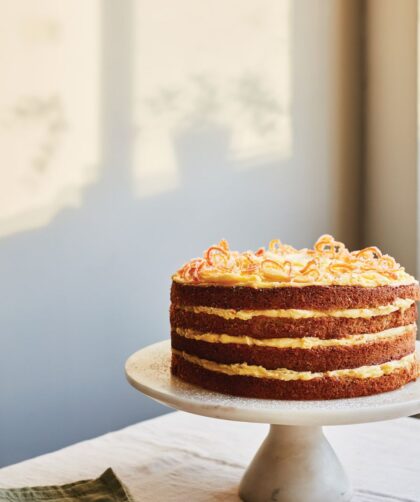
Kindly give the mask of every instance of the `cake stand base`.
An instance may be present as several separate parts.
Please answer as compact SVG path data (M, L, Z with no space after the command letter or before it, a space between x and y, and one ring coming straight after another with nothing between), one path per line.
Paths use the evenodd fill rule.
M245 502L345 502L351 499L351 488L346 475L332 448L323 434L320 426L363 423L396 418L420 413L420 379L396 391L366 397L325 401L282 401L235 397L209 391L186 383L170 375L171 348L168 340L147 347L133 354L126 362L126 377L135 388L152 398L171 407L188 412L219 419L272 424L268 435L244 475L239 488L240 495Z
M239 489L240 498L245 502L260 502L264 501L291 502L344 502L350 501L352 493L351 487L345 472L334 451L325 437L321 427L304 427L271 425L269 433L257 453L242 479Z

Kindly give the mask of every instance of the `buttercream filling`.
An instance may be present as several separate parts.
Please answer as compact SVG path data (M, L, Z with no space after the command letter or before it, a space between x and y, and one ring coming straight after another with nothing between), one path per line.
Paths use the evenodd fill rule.
M198 314L202 313L214 315L221 317L227 320L239 319L242 320L249 320L254 317L261 316L273 318L282 318L297 319L327 317L344 318L363 318L367 319L378 316L387 315L399 310L404 311L414 304L414 300L410 299L398 299L390 304L378 307L355 309L339 309L322 311L314 310L290 309L245 310L226 309L202 306L191 306L177 307L182 310Z
M178 328L175 329L176 333L184 338L211 343L235 344L276 348L290 348L309 349L319 347L346 346L354 346L376 341L395 338L409 331L414 333L416 329L415 323L410 325L387 329L381 332L370 334L352 335L346 338L334 339L321 339L314 337L290 338L277 338L259 339L246 336L233 336L225 334L205 333L190 329Z
M396 274L399 278L395 279L386 277L375 271L357 275L344 274L335 278L325 277L309 282L299 282L293 279L289 282L270 280L265 280L258 276L253 274L246 275L232 272L222 272L203 273L202 278L200 283L194 284L195 287L217 285L230 286L239 285L254 288L272 288L295 287L297 288L309 286L357 286L369 288L380 286L390 286L395 287L409 285L418 283L412 276L400 271ZM191 284L191 281L186 280L177 273L172 276L172 281L182 284Z
M187 353L173 349L173 353L181 357L191 363L210 371L221 373L232 376L248 376L258 378L281 380L285 381L298 380L310 380L325 377L348 378L348 377L361 379L376 378L404 369L410 369L416 362L415 352L398 360L394 360L380 365L364 366L352 369L343 369L324 372L300 372L282 368L271 370L265 368L261 366L249 365L245 363L235 364L224 364L218 363L197 357Z

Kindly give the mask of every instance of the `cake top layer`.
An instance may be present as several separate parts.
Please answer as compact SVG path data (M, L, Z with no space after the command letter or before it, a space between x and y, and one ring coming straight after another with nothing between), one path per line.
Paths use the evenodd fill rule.
M323 235L317 241L312 249L296 249L277 240L272 240L266 249L262 247L255 251L231 251L226 240L220 241L218 245L210 246L203 254L203 258L193 258L174 274L172 278L175 282L200 286L205 285L246 286L255 288L298 287L313 285L333 285L371 287L387 285L396 286L415 283L415 279L410 275L389 255L383 255L379 249L373 246L360 250L350 252L343 243L336 241L331 235Z

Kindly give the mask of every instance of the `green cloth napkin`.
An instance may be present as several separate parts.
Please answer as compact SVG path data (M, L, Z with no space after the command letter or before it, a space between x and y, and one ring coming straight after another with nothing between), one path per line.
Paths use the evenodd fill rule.
M43 501L56 502L71 502L75 501L92 502L134 502L132 498L126 489L114 473L110 467L98 478L94 480L84 480L60 486L42 486L18 488L6 489L0 489L0 501L15 502Z

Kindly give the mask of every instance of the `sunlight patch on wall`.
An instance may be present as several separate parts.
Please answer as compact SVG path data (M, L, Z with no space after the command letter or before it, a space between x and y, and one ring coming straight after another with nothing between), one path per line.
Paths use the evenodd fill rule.
M33 2L19 0L12 2L1 2L0 31L0 67L2 77L0 81L0 236L45 225L63 208L81 204L82 189L94 180L98 162L99 121L98 97L99 81L100 1L66 0L40 0Z
M147 196L173 189L179 185L185 157L195 150L202 155L214 155L214 149L219 149L220 156L232 169L255 168L268 162L290 157L292 150L291 100L291 0L265 0L258 2L248 0L210 1L178 0L174 3L163 0L140 0L135 3L135 41L134 45L135 73L134 90L135 94L134 115L138 133L134 151L134 172L138 196Z

